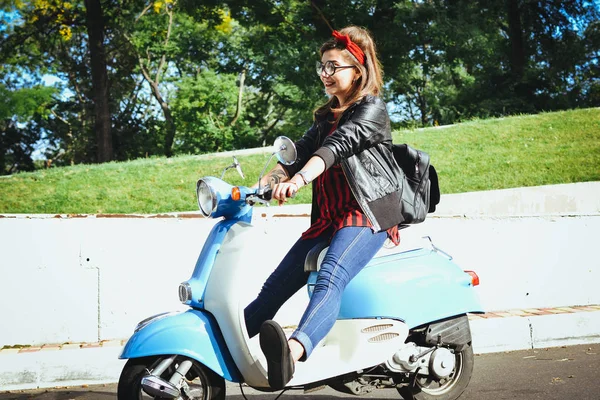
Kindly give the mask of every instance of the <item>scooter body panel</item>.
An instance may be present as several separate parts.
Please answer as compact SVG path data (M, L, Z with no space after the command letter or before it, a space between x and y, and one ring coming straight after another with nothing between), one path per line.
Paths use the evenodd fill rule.
M482 313L483 309L471 282L471 277L463 271L448 257L428 248L422 248L375 258L346 286L342 299L341 307L338 319L392 318L404 321L410 329L427 323L458 315L469 313ZM308 281L309 296L311 295L318 273L312 272Z
M223 333L223 337L229 348L233 359L246 383L254 387L269 387L266 375L266 363L258 344L257 338L251 340L248 335L245 324L244 309L248 302L248 287L251 280L256 278L252 268L252 263L259 262L261 255L260 250L265 241L265 233L258 230L250 224L243 222L239 222L230 226L227 233L222 241L218 256L215 260L209 277L205 294L205 309L213 315Z
M230 228L238 221L234 220L221 220L214 225L207 239L197 260L193 273L189 280L182 283L188 284L193 295L185 304L195 308L204 308L204 295L208 280L214 263L222 244Z
M181 313L173 313L163 317L159 316L135 332L127 342L119 358L124 359L163 355L182 355L198 361L225 379L234 382L240 382L240 374L222 337L221 331L213 317L204 311L192 309Z
M449 317L469 313L481 313L483 309L471 282L471 277L448 258L433 250L424 248L374 259L348 284L344 292L338 319L387 318L403 320L410 329L428 323Z
M401 321L388 319L374 319L337 320L327 335L317 346L309 358L304 362L296 363L296 370L293 377L287 386L299 386L321 381L325 379L362 370L385 363L396 351L405 346L405 341L409 331L408 327Z

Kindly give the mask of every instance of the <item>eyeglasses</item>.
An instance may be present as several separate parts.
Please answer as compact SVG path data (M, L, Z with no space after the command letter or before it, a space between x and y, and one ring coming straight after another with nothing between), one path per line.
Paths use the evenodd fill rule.
M320 76L324 71L327 76L331 76L335 74L339 69L354 68L356 67L354 66L349 65L345 66L336 66L332 61L328 61L324 63L324 64L317 60L316 65L316 71L318 76Z

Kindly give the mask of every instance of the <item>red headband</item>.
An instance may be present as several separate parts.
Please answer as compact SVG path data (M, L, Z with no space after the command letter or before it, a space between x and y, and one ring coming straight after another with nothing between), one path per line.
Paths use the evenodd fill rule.
M350 39L349 35L344 35L339 32L334 30L332 34L335 39L340 42L344 43L346 48L360 63L360 64L364 65L365 57L364 53L359 46Z

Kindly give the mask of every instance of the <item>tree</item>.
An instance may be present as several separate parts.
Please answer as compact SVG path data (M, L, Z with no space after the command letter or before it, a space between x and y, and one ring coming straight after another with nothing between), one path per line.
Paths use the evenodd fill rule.
M47 106L53 102L54 89L42 86L36 86L14 90L10 90L5 86L0 84L0 174L10 174L22 171L30 171L34 169L32 154L35 149L35 145L41 137L41 133L36 124L32 123L36 117L43 118L47 115Z
M467 119L598 105L600 101L600 73L597 67L600 50L599 5L585 0L507 0L496 2L457 0L385 0L352 2L352 8L346 0L278 0L206 0L200 4L194 0L70 0L0 1L0 7L15 17L0 34L0 55L2 59L1 82L10 93L39 86L46 72L60 78L46 114L35 113L26 122L12 125L27 142L37 136L47 143L47 157L56 165L113 159L121 160L152 155L207 152L263 145L281 133L297 139L310 124L313 109L327 99L313 67L321 43L331 37L331 29L353 24L366 27L373 33L385 74L385 100L390 103L395 122L410 125L448 124Z
M60 79L55 85L61 94L56 97L48 119L38 121L45 131L44 140L48 143L46 155L55 165L113 159L124 159L162 152L161 133L153 128L158 123L151 111L151 107L140 94L142 90L139 77L135 72L137 61L131 54L131 49L122 34L123 15L127 15L131 9L126 7L116 7L110 3L104 3L103 17L93 22L86 19L89 10L92 20L100 15L91 7L86 8L83 1L60 2L50 1L18 2L19 7L11 7L12 15L16 15L15 22L4 32L0 41L0 53L5 61L3 67L23 76L28 76L40 83L43 73L50 73ZM109 130L112 122L116 130ZM97 156L98 151L105 155ZM126 2L133 7L132 2Z
M15 2L13 11L20 15L22 24L13 27L0 45L3 53L16 51L22 67L29 69L38 77L43 71L65 73L70 81L79 76L78 68L89 65L91 70L93 94L87 92L81 81L71 83L81 100L89 100L93 113L85 117L95 115L94 124L97 137L95 145L97 155L88 157L103 162L112 159L112 140L110 126L110 118L108 82L104 52L104 30L103 13L99 0L85 0L85 10L81 1L40 0L33 2ZM77 61L72 58L79 51L78 46L85 46L90 52ZM62 67L69 64L76 68L65 71ZM84 28L87 26L87 36ZM75 45L74 40L79 40Z
M164 146L164 154L169 157L172 155L172 148L176 130L176 125L167 99L163 94L160 88L163 76L168 65L168 56L171 37L173 30L176 0L165 0L165 2L149 2L133 22L136 29L143 24L143 28L150 28L151 35L143 29L137 29L131 34L127 34L137 57L142 75L150 87L152 94L158 103L163 113L167 127ZM156 25L163 29L163 38L161 42L155 29Z
M112 160L113 156L113 149L111 131L111 115L109 105L108 75L107 75L105 54L104 47L104 16L100 0L85 0L86 14L86 22L91 63L92 84L94 92L94 97L95 127L97 139L97 158L98 162L106 162Z
M246 84L254 90L248 98L244 107L248 112L246 119L250 127L255 129L259 145L271 142L275 136L282 134L295 138L300 137L311 123L312 112L318 104L326 100L319 78L314 73L314 61L318 59L318 48L324 38L330 34L316 34L314 26L315 21L322 21L306 1L287 0L279 2L275 5L266 1L228 1L231 16L239 26L237 34L234 33L223 49L225 63L222 63L221 70L238 73L246 68Z

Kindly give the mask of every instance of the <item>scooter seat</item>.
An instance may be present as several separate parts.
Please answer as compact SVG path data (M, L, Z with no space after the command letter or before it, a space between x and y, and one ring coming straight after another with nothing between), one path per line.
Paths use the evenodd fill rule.
M328 242L321 242L311 249L306 256L304 267L304 271L309 273L314 272L318 272L329 247ZM402 249L396 246L388 248L385 246L374 256L372 261L385 256L392 254L407 253L418 248L422 248L422 246L411 247L409 246Z
M326 253L329 246L327 242L321 242L311 249L308 253L305 260L304 271L307 272L317 272Z

